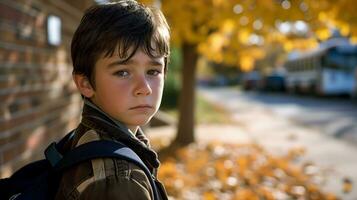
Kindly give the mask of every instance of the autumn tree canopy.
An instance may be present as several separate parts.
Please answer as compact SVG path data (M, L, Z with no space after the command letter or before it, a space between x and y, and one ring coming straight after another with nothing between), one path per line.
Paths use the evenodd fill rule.
M300 49L314 47L317 43L317 39L325 40L330 36L331 28L335 28L339 29L343 35L353 35L353 40L357 40L357 15L355 11L356 7L353 0L321 0L317 1L313 0L302 0L296 1L280 0L202 0L188 1L162 0L161 7L171 26L173 42L178 45L185 43L195 44L199 53L205 56L210 60L221 63L240 66L245 70L249 70L252 59L264 57L265 53L254 47L268 43L278 41L285 44L285 49L290 50L296 48ZM299 21L308 24L309 32L303 35L286 34L280 33L277 27L284 22L296 22Z
M329 37L333 28L339 29L344 36L350 35L353 41L357 42L357 14L354 0L236 0L142 0L143 3L155 3L160 5L162 10L167 18L171 28L172 40L175 45L180 46L183 52L183 69L182 73L183 81L180 103L180 117L176 142L186 144L194 141L193 126L194 122L194 109L193 105L195 94L194 90L196 66L198 55L204 56L211 61L239 67L243 71L252 70L255 60L265 57L266 53L263 47L270 44L281 43L286 51L297 49L309 49L318 45L318 40L324 40Z

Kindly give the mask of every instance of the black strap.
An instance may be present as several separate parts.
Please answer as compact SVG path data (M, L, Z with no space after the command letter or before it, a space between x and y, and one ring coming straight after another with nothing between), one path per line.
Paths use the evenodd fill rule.
M56 145L58 149L63 149L64 146L67 142L72 140L75 134L75 130L77 129L74 129L68 133L59 141L57 145Z
M116 158L130 162L138 166L144 171L148 178L152 187L153 191L154 199L159 199L158 191L154 182L155 177L151 174L149 170L140 158L135 152L123 144L118 142L106 140L99 140L86 143L75 148L68 152L67 154L63 155L58 151L56 147L56 143L52 143L45 151L45 155L47 160L51 163L55 170L60 171L64 170L70 167L85 161L98 158Z
M50 162L52 166L55 166L63 157L61 153L61 152L58 151L58 149L63 150L64 145L74 137L75 132L76 128L65 135L58 143L54 142L52 143L46 148L45 153L46 159Z

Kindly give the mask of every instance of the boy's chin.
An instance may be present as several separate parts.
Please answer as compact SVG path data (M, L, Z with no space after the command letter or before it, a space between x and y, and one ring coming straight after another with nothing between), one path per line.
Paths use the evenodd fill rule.
M133 120L133 122L129 124L133 124L135 126L143 126L148 124L152 117L148 117L150 118L142 118Z

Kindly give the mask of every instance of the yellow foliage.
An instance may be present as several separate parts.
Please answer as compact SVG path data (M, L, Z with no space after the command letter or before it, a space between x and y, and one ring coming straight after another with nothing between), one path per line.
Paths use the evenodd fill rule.
M286 199L328 199L335 200L338 198L334 194L328 193L324 194L315 182L315 176L322 176L322 172L318 171L311 172L305 172L306 166L311 166L311 163L300 165L296 163L294 155L302 156L304 150L300 148L290 150L287 155L277 156L268 153L260 146L253 144L238 145L226 144L216 143L193 145L180 149L176 153L177 159L170 159L163 163L159 171L159 178L164 182L169 195L177 199L184 199L184 195L189 191L195 191L198 196L208 200L221 199L223 192L227 199L263 199L272 200L277 198L276 194L284 195ZM352 188L352 184L347 177L344 179L343 190L349 192Z
M139 0L140 3L147 5L152 5L154 1L155 0Z
M235 24L233 20L231 19L227 19L223 21L222 24L221 32L225 33L226 34L230 33L234 30Z
M215 194L212 192L205 192L203 196L203 200L216 200Z
M250 56L243 56L241 57L240 58L240 64L239 62L242 71L245 72L251 71L253 69L254 65L254 58Z
M167 161L160 169L160 172L163 176L168 177L175 177L177 175L176 172L177 169L176 168L175 162L171 161Z
M291 41L287 41L283 44L285 45L283 46L286 51L288 52L293 50L294 48L293 42Z
M224 0L212 0L214 6L218 6L217 7L223 4L224 2Z
M243 29L239 31L238 34L239 41L244 44L247 44L248 42L249 37L251 33L248 29Z
M324 40L328 39L331 35L331 31L329 29L325 28L323 29L315 31L317 32L315 33L320 40Z
M237 191L234 198L236 200L240 200L244 199L247 200L259 200L259 196L251 190L249 189L243 189L238 191Z
M341 21L334 20L334 23L337 28L338 26L338 28L343 36L347 36L351 33L351 29L349 24L345 22Z
M255 60L263 58L265 55L265 53L263 49L259 48L248 48L246 49L241 51L239 55L239 66L240 66L242 71L247 72L252 70L253 69Z
M225 42L225 40L222 34L216 33L214 34L213 34L209 37L209 41L208 41L210 45L211 49L210 49L213 53L217 53L221 51Z
M267 188L269 187L264 186L260 186L259 188L258 186L256 190L258 194L262 194L260 195L264 198L262 199L271 200L275 200L274 195L271 190L272 189Z
M321 21L325 21L329 20L328 14L325 12L320 12L318 15L318 19Z
M191 1L183 0L165 0L161 1L162 9L171 27L171 34L173 43L178 45L185 43L196 45L199 53L209 60L219 63L241 66L244 71L248 71L252 69L255 61L259 56L253 56L241 55L245 48L250 46L250 38L253 33L263 37L266 44L277 42L281 43L286 51L290 51L296 49L305 50L317 46L317 41L313 38L298 38L288 37L278 32L276 28L276 22L303 20L309 24L314 36L321 40L326 40L331 34L329 28L338 27L343 35L352 35L352 41L357 42L357 12L355 12L355 2L352 0L343 0L339 1L323 0L319 1L311 0L305 0L303 1L307 10L303 11L301 1L289 1L291 6L287 9L283 9L281 1L271 0L249 0L243 1L233 0L229 1L225 0L195 0ZM263 24L257 30L253 25L255 21L259 21ZM155 0L142 0L141 2L150 3ZM234 9L238 5L238 9L235 14Z

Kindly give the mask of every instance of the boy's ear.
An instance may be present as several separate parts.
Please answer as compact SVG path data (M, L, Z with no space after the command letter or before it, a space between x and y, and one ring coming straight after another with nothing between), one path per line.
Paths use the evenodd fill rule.
M79 74L73 74L73 79L76 85L76 86L82 95L88 98L91 98L94 94L94 90L91 84L86 76Z

